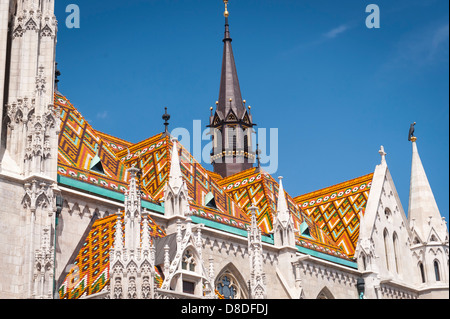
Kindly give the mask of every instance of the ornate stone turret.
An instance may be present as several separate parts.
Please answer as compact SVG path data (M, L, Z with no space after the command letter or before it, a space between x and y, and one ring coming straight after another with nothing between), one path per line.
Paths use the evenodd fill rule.
M181 171L180 161L177 146L178 142L175 138L172 140L173 144L171 159L171 165L170 169L169 180L166 186L164 195L165 209L165 216L169 218L176 217L176 218L185 217L189 210L189 199L188 190Z
M261 237L261 231L258 226L257 221L257 208L253 205L249 209L251 213L251 223L250 228L248 231L248 238L249 256L251 273L250 284L250 297L253 299L267 299L266 280L266 275L263 269L263 251Z
M114 245L110 252L111 263L110 274L111 279L110 284L110 299L153 299L155 290L154 283L155 272L154 268L155 260L155 253L153 243L150 238L149 221L149 217L147 213L142 211L140 198L141 194L139 183L139 169L131 168L126 171L130 174L130 180L129 187L125 196L125 209L122 222L122 213L118 212ZM125 232L123 235L123 223Z
M11 21L11 36L10 54L6 64L9 68L4 93L6 107L3 113L2 123L6 123L1 133L1 146L6 148L2 160L2 170L27 176L41 174L56 180L57 152L57 137L59 126L59 117L53 105L55 68L55 52L57 25L56 18L54 14L54 0L41 1L37 0L17 1L17 7Z

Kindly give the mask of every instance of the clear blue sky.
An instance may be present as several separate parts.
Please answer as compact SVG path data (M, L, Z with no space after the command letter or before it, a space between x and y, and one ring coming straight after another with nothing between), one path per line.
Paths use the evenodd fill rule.
M442 215L449 218L449 2L445 0L244 0L229 0L230 24L234 52L243 96L251 106L254 120L261 128L279 128L279 168L273 177L284 176L285 188L293 197L370 173L380 161L378 150L382 144L387 152L387 161L404 209L407 213L412 149L407 139L409 125L415 121L419 152ZM67 96L96 129L133 142L138 142L163 131L162 114L166 105L171 115L171 128L184 127L192 130L192 120L201 120L203 127L207 124L210 106L218 99L224 31L223 4L221 0L149 0L117 1L58 0L56 6L59 25L57 59L61 72L60 91ZM65 26L66 6L72 3L79 5L81 12L81 29L69 29ZM381 11L381 29L367 29L365 7L371 3L377 4Z

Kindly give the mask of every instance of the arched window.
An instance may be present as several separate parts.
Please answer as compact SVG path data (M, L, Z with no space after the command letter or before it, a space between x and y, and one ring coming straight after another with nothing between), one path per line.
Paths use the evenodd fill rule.
M248 136L246 133L244 136L244 152L249 152L249 149Z
M189 250L186 250L182 261L182 269L187 270L194 272L195 272L196 261L195 260L192 254Z
M216 286L217 291L226 299L239 299L241 298L241 294L240 292L241 290L237 281L234 276L230 273L226 271L218 280Z
M324 287L319 294L318 293L317 299L335 299L331 292L330 291L327 287Z
M427 282L426 281L424 267L422 263L419 263L419 268L421 276L422 282L423 283Z
M435 276L437 282L441 280L440 278L440 274L439 263L436 259L434 262L434 266Z
M364 272L366 270L367 270L366 258L365 255L362 255L363 267Z
M395 262L396 272L399 273L399 268L400 270L399 263L399 259L398 261L399 256L398 245L398 237L396 233L394 231L393 240L394 250L394 254Z
M383 234L384 238L385 251L385 255L387 270L390 270L389 259L389 250L388 246L389 246L388 240L389 236L388 231L385 229Z
M215 285L214 285L216 292L226 299L247 299L248 297L247 283L240 273L238 269L232 263L228 263L219 273L215 280Z
M227 128L228 134L228 150L233 151L235 151L237 146L237 131L235 127L229 127Z

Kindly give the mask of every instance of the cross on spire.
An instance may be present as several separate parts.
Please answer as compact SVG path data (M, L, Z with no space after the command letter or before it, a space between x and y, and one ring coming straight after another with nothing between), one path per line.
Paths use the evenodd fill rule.
M379 151L379 155L380 154L382 159L381 160L382 165L384 163L386 163L386 156L387 154L384 149L384 146L381 146Z

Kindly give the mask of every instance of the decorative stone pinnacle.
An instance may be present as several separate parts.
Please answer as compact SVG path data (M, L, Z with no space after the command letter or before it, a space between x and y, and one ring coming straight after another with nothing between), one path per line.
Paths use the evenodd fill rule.
M381 146L379 151L379 155L380 154L382 158L381 162L384 163L386 162L386 156L387 154L384 149L384 146Z

